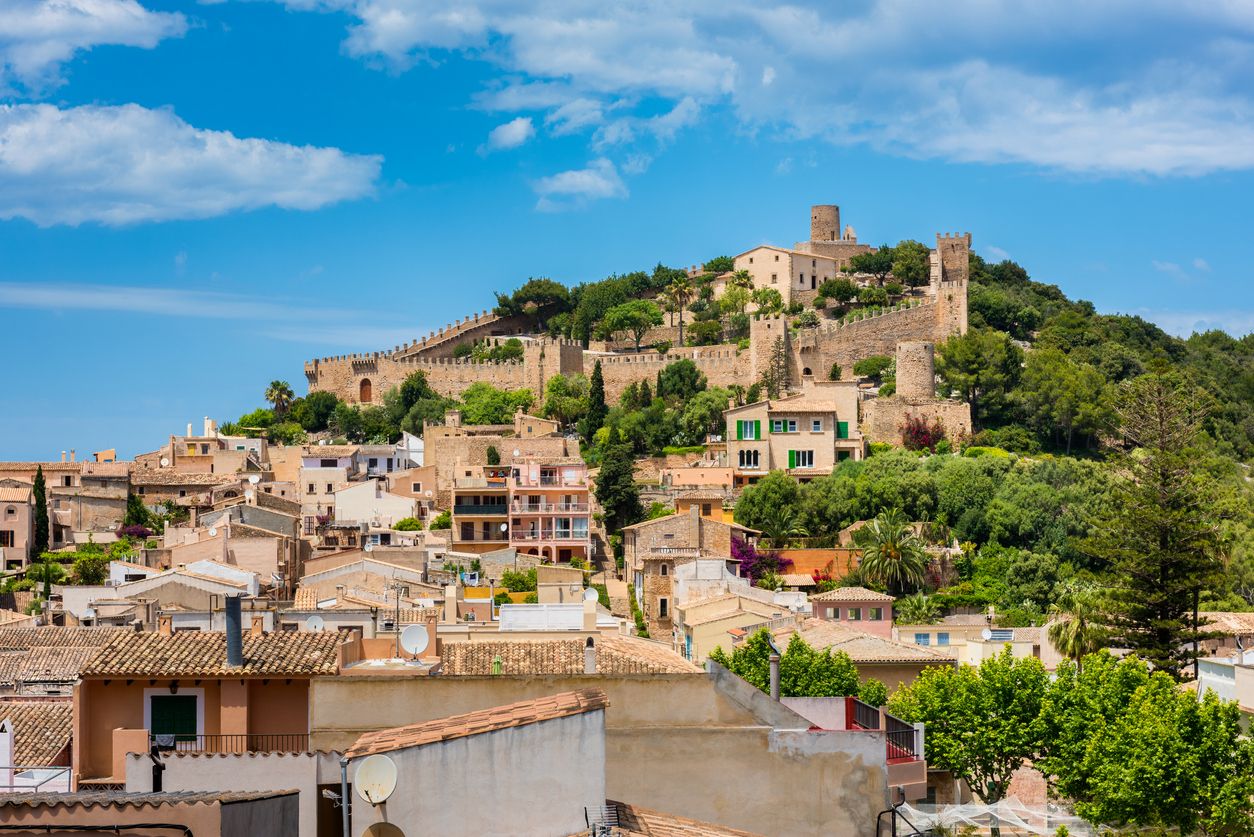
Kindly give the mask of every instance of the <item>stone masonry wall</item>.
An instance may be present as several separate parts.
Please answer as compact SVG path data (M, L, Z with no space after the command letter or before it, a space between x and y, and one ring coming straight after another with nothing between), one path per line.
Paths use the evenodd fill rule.
M908 399L897 396L872 398L862 404L862 432L871 442L885 442L896 445L902 444L902 428L908 415L932 421L938 418L944 426L946 437L955 443L972 433L970 405L964 402L944 399Z
M934 360L934 345L928 342L912 341L903 341L896 346L896 393L905 399L934 399L936 390Z

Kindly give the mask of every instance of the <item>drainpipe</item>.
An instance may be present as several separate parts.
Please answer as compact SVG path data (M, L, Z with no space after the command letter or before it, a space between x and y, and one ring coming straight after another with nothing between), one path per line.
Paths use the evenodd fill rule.
M342 823L342 833L343 837L350 837L351 833L349 788L347 771L349 762L347 757L341 757L340 761L341 777L341 801Z
M774 652L769 656L770 676L770 693L772 700L778 701L780 697L780 655Z

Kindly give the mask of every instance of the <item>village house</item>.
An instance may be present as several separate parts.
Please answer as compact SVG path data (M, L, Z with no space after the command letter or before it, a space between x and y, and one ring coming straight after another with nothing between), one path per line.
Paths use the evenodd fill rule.
M888 639L893 638L893 597L862 587L841 587L809 596L815 618L838 622L851 628Z
M451 550L470 553L483 553L507 547L510 539L509 524L509 505L511 466L506 465L460 466L453 482L451 517Z
M760 245L734 257L734 271L748 271L754 288L768 288L778 291L786 307L795 302L812 303L823 283L839 276L836 259L816 254L770 245Z
M538 556L549 562L569 562L573 557L586 562L591 556L591 521L590 496L586 465L580 457L569 457L558 460L516 460L511 470L509 500L510 526L509 545L519 551Z
M352 523L358 524L370 537L372 543L390 543L390 535L376 530L389 530L400 520L417 516L418 504L413 498L389 492L386 488L386 480L379 478L370 478L342 487L334 491L334 520L343 526Z
M773 470L783 470L802 481L829 474L840 461L862 459L864 455L864 440L858 428L858 390L855 382L811 382L801 394L730 408L724 412L727 428L727 453L737 487L752 483Z
M1047 670L1054 671L1063 658L1048 640L1047 627L1006 627L998 625L995 616L976 614L952 614L930 624L895 624L892 630L892 638L901 642L941 650L954 655L961 664L978 665L983 660L998 655L1008 647L1015 657L1034 657L1040 659Z
M746 588L743 595L735 592L713 597L689 600L675 606L675 636L679 652L687 659L701 664L717 647L728 653L733 650L735 641L761 627L768 627L777 620L792 618L792 611L764 597L749 594L752 588Z
M945 666L951 667L957 665L957 656L951 649L933 648L901 642L855 629L835 621L805 617L800 617L770 628L776 645L782 649L786 648L793 635L800 635L811 647L820 652L830 648L832 653L845 652L856 665L859 675L863 680L871 678L878 679L886 685L890 694L900 686L913 682L923 670L930 667Z
M674 624L673 608L675 604L675 571L677 567L703 559L731 560L732 539L737 538L752 542L759 533L735 523L725 522L702 516L694 506L688 514L667 516L623 527L622 531L625 567L651 635L670 638Z
M34 509L31 486L12 479L0 480L0 561L5 572L25 569L30 557L29 553L31 548L34 530Z

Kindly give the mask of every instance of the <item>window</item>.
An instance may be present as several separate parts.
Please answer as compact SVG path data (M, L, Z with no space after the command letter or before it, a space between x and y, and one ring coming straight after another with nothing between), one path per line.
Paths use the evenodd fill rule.
M868 618L871 621L883 621L883 608L879 607L870 607Z
M736 426L736 436L737 440L756 440L760 439L760 421L756 420L738 420Z
M850 452L842 450L837 452L837 461L844 461L850 458Z
M775 254L774 259L774 261L778 262L779 260L779 255L777 254Z
M811 431L816 433L821 432L823 428L823 424L822 419L812 419Z
M712 512L712 504L708 503L702 503L702 514L705 516L710 516Z
M206 456L209 452L209 444L201 444L201 454Z
M770 423L772 433L795 433L797 430L797 423L796 419L772 419Z
M241 444L235 446L235 450L238 451L244 451L246 450L246 446Z
M73 477L68 475L62 477L62 487L69 487L73 486Z
M6 516L12 517L16 515L16 510L14 506L10 506L6 508Z
M368 459L368 467L373 468L378 468L378 459L373 457Z
M422 482L411 482L411 492L418 493L422 491Z
M756 469L760 467L759 451L755 450L741 450L739 453L739 467L743 469Z
M850 621L862 621L862 609L860 608L847 608L847 619Z
M143 486L139 486L137 490L138 494L142 495L146 493L146 488Z
M914 641L916 645L926 646L930 645L930 634L926 633L915 633L914 637Z
M333 483L328 482L326 485L326 493L334 493L334 487Z
M754 257L750 256L748 261L749 261L750 264L752 264L754 260Z
M799 275L799 287L804 287L805 279L805 275L803 271Z
M1014 631L1010 629L992 629L990 640L996 642L1013 642L1014 636Z
M778 281L778 274L776 273L772 273L771 276L771 283L775 285Z
M790 450L788 453L788 466L790 469L795 468L810 468L814 467L814 452L811 450Z
M311 482L307 486L307 494L312 495L316 493L316 489L315 484Z
M5 530L0 530L0 548L11 548L15 546L15 534L13 531Z
M198 733L199 721L199 697L195 694L170 694L150 694L149 699L149 730L154 735L173 735L178 741L193 741Z
M669 602L668 598L663 597L658 599L659 605L659 614L658 612L659 619L665 619L669 618Z
M320 467L327 468L331 468L336 467L338 461L334 459L320 459Z
M946 632L938 632L937 637L937 646L949 646L949 634Z
M186 497L186 493L187 493L185 489L180 489L179 492L179 497Z
M659 574L662 576L668 576L668 565L664 562L659 565Z
M812 268L816 268L817 264L817 260L816 259L812 259Z

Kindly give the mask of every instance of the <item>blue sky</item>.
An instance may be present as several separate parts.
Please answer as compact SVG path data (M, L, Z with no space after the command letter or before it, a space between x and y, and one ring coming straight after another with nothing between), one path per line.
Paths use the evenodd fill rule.
M762 2L623 3L391 0L304 0L196 3L167 0L5 0L0 7L0 344L7 361L0 419L0 458L56 458L62 449L145 451L204 414L227 420L259 403L266 383L279 376L304 392L304 358L390 346L492 303L492 292L541 274L572 283L656 264L686 265L766 241L788 245L806 234L809 203L835 202L863 241L930 240L936 231L970 231L985 258L1014 257L1034 275L1109 312L1140 313L1176 333L1217 326L1239 335L1254 329L1254 271L1247 253L1254 160L1254 6L1133 2L1029 4L868 0L840 5Z

